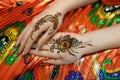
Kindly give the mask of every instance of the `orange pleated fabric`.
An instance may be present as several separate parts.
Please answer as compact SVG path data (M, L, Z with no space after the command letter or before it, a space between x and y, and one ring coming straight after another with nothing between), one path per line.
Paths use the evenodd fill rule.
M119 5L120 4L120 0L102 0L103 3L109 5Z
M52 2L50 1L54 1L52 0L45 0L47 1L41 0L23 0L22 2L22 6L16 6L16 3L22 0L2 0L4 1L0 1L0 4L3 4L1 5L0 6L1 7L0 10L1 8L0 13L0 29L1 29L7 25L7 24L12 23L16 21L21 21L26 20L28 22L36 15L46 8L48 7L46 6ZM28 12L28 9L33 9L33 13L30 15L31 14L26 12Z
M56 79L57 80L120 80L120 50L118 47L117 49L113 49L107 50L92 54L83 56L80 60L71 64L67 65L61 65L60 68L58 75ZM32 55L30 57L29 55L24 57L19 56L18 60L13 64L11 65L6 64L6 58L0 65L0 80L52 80L50 75L52 70L53 70L54 65L46 64L42 63L42 62L45 58ZM0 29L2 30L4 29L6 25L13 23L17 21L21 21L25 20L26 21L25 25L27 25L29 21L30 22L32 18L46 8L51 2L44 3L44 5L35 6L37 5L41 3L42 3L43 0L23 0L23 6L16 6L16 1L12 0L2 0L4 1L0 1L0 10ZM64 18L64 20L58 32L71 32L76 33L80 35L84 33L82 32L90 32L101 28L98 28L97 24L92 24L90 20L89 14L93 9L92 4L91 4L81 8L68 12ZM33 7L35 8L32 14L29 15L29 13L24 13L27 9ZM103 24L102 28L104 28L107 26ZM14 52L11 50L12 51L8 54L10 55ZM116 23L112 24L114 25L118 24ZM23 12L23 13L22 15L21 12ZM12 6L12 10L11 8Z

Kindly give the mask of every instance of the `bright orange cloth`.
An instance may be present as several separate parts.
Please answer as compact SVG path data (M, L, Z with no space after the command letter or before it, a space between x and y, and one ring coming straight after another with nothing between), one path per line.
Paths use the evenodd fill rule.
M4 1L0 1L0 4L3 4L1 5L0 6L0 10L1 8L0 13L0 29L1 29L6 26L6 25L14 22L19 20L20 21L26 20L28 22L36 15L46 8L47 8L48 4L49 4L53 1L55 0L47 0L49 1L45 0L47 1L41 0L16 0L18 1L14 0L6 0L8 1L2 0ZM20 1L22 1L22 6L17 6L16 3ZM34 10L32 11L32 15L31 13L27 13L29 12L28 9Z
M106 50L101 52L95 53L97 54L92 54L84 56L80 62L76 62L72 64L62 66L61 64L60 69L57 80L65 80L66 76L70 77L72 76L68 76L70 72L70 71L77 72L77 71L81 73L81 76L77 76L77 78L81 77L79 78L86 80L97 80L97 78L101 78L102 77L106 78L106 74L107 74L107 78L106 80L108 80L108 77L112 78L114 77L116 78L112 79L115 80L119 80L120 78L114 76L118 76L117 75L112 73L114 73L120 72L120 49L118 48L116 49ZM42 63L42 59L43 60L46 58L30 55L32 56L27 57L23 57L19 56L19 58L14 64L10 65L6 64L6 58L0 65L0 80L26 80L21 78L23 78L25 73L29 70L31 70L31 74L25 76L27 76L27 77L31 75L33 76L33 79L30 80L50 80L50 74L53 68L53 65L45 64ZM25 25L27 25L30 20L36 15L46 8L49 4L49 3L43 6L38 4L42 3L43 0L23 0L23 6L16 6L16 1L18 0L4 0L0 1L0 10L0 29L2 29L8 24L9 24L13 23L17 21L21 21L25 20L26 21ZM71 11L68 13L67 13L61 26L59 30L57 31L62 32L71 32L79 34L83 34L83 31L89 32L95 30L99 29L96 23L94 24L93 25L90 21L90 16L88 16L91 10L92 11L93 9L92 4L87 6L86 6L83 8L79 8L76 10ZM25 15L29 13L20 14L27 9L29 8L27 7L33 7L35 8L32 14L28 15ZM100 70L105 71L103 69L104 67L106 71L104 72L105 74L99 74L102 73ZM12 54L12 50L9 54L10 55ZM114 25L117 23L115 22L112 24ZM103 28L107 26L105 25L103 25ZM99 79L101 80L105 80L106 79ZM111 73L113 76L113 77L111 77ZM12 7L12 11L11 9L10 7ZM109 63L107 62L111 62L111 64ZM109 72L110 75L108 75ZM71 77L74 78L74 76Z
M109 5L120 5L120 0L102 0L103 3Z

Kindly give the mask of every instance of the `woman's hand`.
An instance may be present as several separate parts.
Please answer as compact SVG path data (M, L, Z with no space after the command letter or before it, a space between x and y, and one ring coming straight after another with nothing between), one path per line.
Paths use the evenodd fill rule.
M66 11L63 10L58 8L56 9L55 9L56 7L54 5L50 7L38 15L34 17L34 18L27 26L23 31L21 34L18 38L17 43L16 41L16 46L19 46L19 52L17 53L22 53L22 55L24 55L29 52L29 51L34 43L35 42L37 41L37 44L40 44L36 46L38 47L36 48L39 49L45 42L46 44L46 42L59 28L62 22L64 16L66 12Z
M69 64L81 58L82 54L83 53L78 51L80 50L78 49L83 48L88 44L81 41L79 41L79 37L80 35L72 33L66 33L62 32L64 33L56 33L56 35L54 35L54 36L48 43L44 44L40 50L39 51L33 50L35 49L30 50L30 54L34 54L34 55L46 57L49 58L44 62L47 63L60 65L58 64Z
M96 52L105 50L109 49L118 48L120 47L120 24L119 24L109 27L98 30L92 31L93 32L88 32L84 34L81 35L73 33L58 33L54 36L53 37L50 41L41 48L40 51L32 50L31 49L30 53L33 54L40 56L43 56L48 58L49 59L45 61L46 63L57 64L68 64L73 62L80 58L81 58L81 56L91 53L95 53Z
M18 38L17 43L16 41L16 46L19 46L19 52L17 53L21 53L21 51L24 56L27 52L28 53L32 46L35 41L37 41L37 39L39 39L37 43L38 44L40 45L37 45L37 49L41 47L44 43L46 43L49 38L57 31L61 24L64 16L68 11L72 10L77 8L88 4L94 2L98 0L90 0L92 1L82 0L77 1L71 0L54 0L56 1L52 4L53 5L35 17L27 26L22 33ZM41 35L43 36L40 36Z

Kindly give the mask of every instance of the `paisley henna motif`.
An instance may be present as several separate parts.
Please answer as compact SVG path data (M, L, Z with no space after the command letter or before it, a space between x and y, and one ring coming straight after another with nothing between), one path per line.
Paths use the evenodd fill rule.
M31 38L33 41L33 37L34 33L40 29L40 25L41 26L45 23L49 22L53 23L53 27L48 34L52 34L58 27L58 23L59 23L58 17L61 16L61 13L58 13L54 15L47 15L39 20L35 25L35 27L31 34Z
M48 44L54 44L52 45L51 45L50 50L53 54L54 51L57 51L57 53L63 52L61 53L67 52L74 56L77 56L74 54L78 54L80 53L74 50L72 50L73 48L77 49L84 48L87 46L93 46L93 45L87 42L80 41L75 38L71 38L71 36L69 35L65 35L67 36L62 36L58 39L57 40L53 40L53 42L51 41L52 42Z

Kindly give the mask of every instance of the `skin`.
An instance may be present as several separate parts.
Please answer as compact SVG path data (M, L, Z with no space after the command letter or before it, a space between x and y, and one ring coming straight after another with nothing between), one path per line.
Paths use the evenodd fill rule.
M51 44L51 40L49 41L50 43L48 43L44 44L42 48L41 47L40 51L37 51L33 49L30 50L30 53L38 56L41 56L49 58L50 59L45 60L44 63L55 64L57 65L62 64L69 64L73 62L74 62L79 59L84 55L91 53L93 53L104 50L109 49L115 48L119 48L120 46L120 24L112 26L111 27L105 28L99 30L91 31L93 32L88 32L82 35L77 34L73 33L69 33L63 32L55 34L56 35L52 37L53 42ZM60 51L59 53L55 52L59 50L57 49L56 48L54 52L52 51L51 50L52 45L56 44L57 42L55 41L61 38L61 36L67 36L65 35L70 35L72 39L73 38L74 38L80 42L82 41L84 43L85 41L84 47L79 47L83 44L78 45L80 46L78 47L79 46L75 47L67 47L73 51L73 52L71 53L75 55L70 55L72 54L68 51L64 51L66 52ZM87 45L88 44L90 45Z
M41 46L49 40L54 33L55 35L55 33L59 28L62 22L64 15L69 11L75 9L79 7L81 7L90 3L96 2L98 0L89 0L91 1L85 0L80 0L76 1L72 0L55 0L53 4L48 8L41 13L34 17L33 19L26 27L23 31L18 38L16 43L16 47L19 47L19 49L18 53L24 55L28 53L35 42L37 41L37 49L36 47L37 51L40 47L41 49ZM56 18L58 22L57 24L57 28L55 29L52 28L54 27L54 24L52 24L56 22L53 22L52 23L49 21L45 22L43 25L37 24L40 26L36 28L41 28L37 30L35 30L36 25L40 19L41 20L43 18L45 18L45 16L50 15L54 17L55 17L56 12L57 13L59 13L62 15L60 16L59 16ZM52 31L51 33L51 29L53 29L53 30ZM43 35L40 37L38 36ZM62 5L65 4L64 6Z

